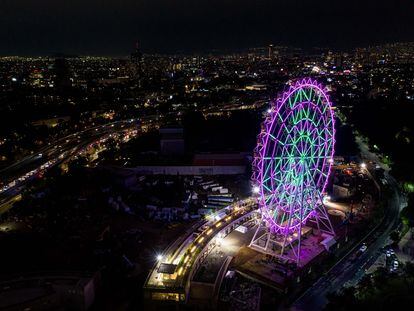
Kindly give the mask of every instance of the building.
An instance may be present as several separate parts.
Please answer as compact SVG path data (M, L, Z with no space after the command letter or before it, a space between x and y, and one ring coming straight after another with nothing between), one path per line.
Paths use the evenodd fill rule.
M139 48L138 41L135 45L135 50L131 53L130 58L131 66L131 70L130 70L132 78L138 79L142 76L144 68L144 60L143 55L140 49Z
M246 155L242 153L200 153L194 155L193 161L193 165L198 166L245 166L247 161L246 159Z
M162 154L167 155L175 155L184 154L185 150L185 147L183 133L183 128L164 128L159 130L161 136L160 143L160 149Z
M271 60L273 59L274 53L274 45L272 44L271 43L268 47L268 59Z
M72 86L72 82L71 81L69 65L67 61L64 57L57 57L55 60L53 67L54 73L54 84L55 88L59 91L65 91Z
M194 162L180 165L164 165L138 166L132 169L136 174L143 175L240 175L246 173L247 163L247 155L242 153L227 153L223 154L209 153L204 154L196 154L193 159ZM183 148L180 142L177 138L170 138L170 132L168 132L168 139L164 139L161 148L164 149L163 153L174 154Z
M101 274L98 272L93 275L77 275L65 272L43 275L29 275L1 282L0 284L2 291L0 294L0 310L56 310L60 309L77 310L87 310L92 306L99 291L101 282Z

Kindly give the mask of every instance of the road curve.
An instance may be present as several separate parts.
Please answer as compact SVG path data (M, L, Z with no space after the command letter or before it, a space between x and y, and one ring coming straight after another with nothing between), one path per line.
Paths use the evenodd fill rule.
M364 274L366 264L372 263L372 259L378 256L382 247L386 246L391 232L398 226L399 214L401 207L402 199L397 181L388 173L389 167L381 163L379 157L374 153L370 152L368 147L359 136L357 140L363 158L377 162L385 171L385 176L391 189L391 194L382 221L358 243L344 256L338 260L336 264L324 275L319 278L316 282L295 301L290 309L307 311L318 310L322 310L328 302L326 295L331 292L335 292L342 288L346 282L356 283ZM361 243L370 239L371 242L366 252L365 252L355 260L350 260Z

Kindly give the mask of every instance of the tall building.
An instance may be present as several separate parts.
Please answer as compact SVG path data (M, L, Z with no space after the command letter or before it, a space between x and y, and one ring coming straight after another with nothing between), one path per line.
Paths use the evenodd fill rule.
M133 78L139 78L141 75L142 77L143 69L143 55L139 47L138 41L135 45L135 50L131 53L130 57L131 65L131 73Z
M342 69L343 65L344 57L342 53L338 53L340 54L336 54L334 58L336 68L338 69Z
M268 47L268 59L271 60L273 59L274 53L274 45L272 44L271 43Z
M54 75L54 82L55 88L59 91L64 91L71 87L70 71L69 66L66 59L63 57L56 57L54 63L53 67Z
M140 65L142 63L143 57L142 52L140 51L138 42L136 42L135 46L135 50L131 53L130 59L131 57L131 62L135 64Z

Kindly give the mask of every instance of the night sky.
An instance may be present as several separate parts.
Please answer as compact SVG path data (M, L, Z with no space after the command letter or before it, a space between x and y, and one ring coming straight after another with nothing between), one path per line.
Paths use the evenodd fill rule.
M135 41L139 41L143 52L197 52L218 49L235 49L265 45L269 43L302 47L320 46L324 47L343 48L398 41L414 41L414 1L409 0L221 0L0 0L0 55L48 55L55 52L102 55L126 55L132 50Z

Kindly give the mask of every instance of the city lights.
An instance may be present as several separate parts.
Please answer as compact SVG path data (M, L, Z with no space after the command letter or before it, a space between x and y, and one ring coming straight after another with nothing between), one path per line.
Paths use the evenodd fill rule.
M397 40L410 40L414 3L386 7L378 2L371 4L330 1L328 9L284 1L242 2L216 3L199 0L196 6L171 0L167 8L155 3L150 6L110 1L102 8L85 3L81 7L36 5L36 1L6 5L0 66L0 241L3 245L0 304L6 310L42 308L64 310L145 308L157 310L222 309L242 310L277 309L302 310L381 309L388 296L402 302L412 301L414 250L414 172L412 147L414 140L414 42ZM53 16L53 28L47 15Z

